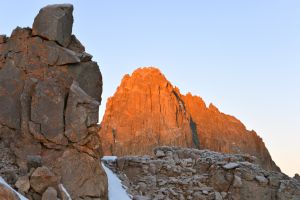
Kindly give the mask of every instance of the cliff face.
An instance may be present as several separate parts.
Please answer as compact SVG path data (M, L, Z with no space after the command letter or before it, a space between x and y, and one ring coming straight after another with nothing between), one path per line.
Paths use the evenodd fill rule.
M177 89L173 87L159 71L153 68L137 69L131 76L127 75L123 78L122 83L113 97L108 99L106 112L102 122L100 134L104 152L107 155L111 154L118 155L131 155L136 154L140 155L148 153L150 149L160 144L188 147L195 146L192 135L192 131L190 128L190 116L185 107L180 94Z
M123 79L114 96L108 100L104 117L101 124L100 135L102 142L104 154L108 155L112 154L120 156L125 155L134 155L151 154L152 147L163 145L171 145L183 147L189 147L205 149L227 153L246 153L256 156L265 169L280 170L272 160L269 153L260 137L253 131L248 131L242 123L234 117L221 113L212 103L208 108L201 98L190 94L184 95L180 94L179 90L170 83L158 69L154 68L139 68L131 76L126 75Z
M34 21L32 28L16 28L9 37L0 35L0 111L0 176L3 176L8 183L15 186L23 194L30 199L39 199L47 191L64 192L64 186L73 199L107 199L107 178L98 160L101 151L98 132L98 108L101 102L102 86L102 77L97 64L91 60L91 55L87 54L84 47L72 34L73 16L73 6L69 4L62 4L58 5L51 5L41 9ZM63 198L63 194L58 194L59 198Z

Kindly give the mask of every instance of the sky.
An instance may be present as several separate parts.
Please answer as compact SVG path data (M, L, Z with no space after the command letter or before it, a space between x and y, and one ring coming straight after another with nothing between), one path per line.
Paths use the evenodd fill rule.
M100 109L100 119L105 111L106 98L113 95L124 74L131 73L138 67L147 66L156 66L163 72L168 79L184 93L191 92L202 97L208 105L211 102L223 112L234 116L241 120L249 130L253 129L262 137L274 160L284 172L291 176L300 172L300 40L300 0L253 0L249 1L231 0L213 0L209 1L197 0L178 1L174 0L153 0L149 1L135 0L97 0L71 1L35 0L25 1L9 0L1 3L0 22L0 33L9 35L16 26L25 27L32 26L33 20L40 8L46 5L56 3L72 3L74 7L74 19L73 32L85 46L87 52L92 54L94 60L98 62L103 76L104 85L103 100Z

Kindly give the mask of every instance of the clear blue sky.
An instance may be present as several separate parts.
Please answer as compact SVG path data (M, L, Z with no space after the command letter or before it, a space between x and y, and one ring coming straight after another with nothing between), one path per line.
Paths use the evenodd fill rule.
M157 66L173 84L179 87L183 93L190 91L194 94L202 96L207 103L212 102L224 112L234 115L245 123L248 129L255 129L264 140L273 158L286 174L292 175L296 172L300 173L300 37L300 1L296 0L253 0L249 1L231 0L192 1L160 0L143 1L139 0L110 0L54 1L39 0L25 1L9 0L1 3L0 22L0 32L9 35L16 26L31 26L34 18L40 8L48 4L66 2L73 3L75 7L74 15L75 19L73 31L86 47L87 52L91 53L99 64L104 77L104 87L103 102L101 108L101 115L103 114L107 97L113 94L123 75L132 72L135 68L143 66Z

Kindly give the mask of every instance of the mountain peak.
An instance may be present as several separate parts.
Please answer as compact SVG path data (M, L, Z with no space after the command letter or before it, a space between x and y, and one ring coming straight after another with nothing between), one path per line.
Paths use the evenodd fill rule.
M135 72L131 73L134 75L144 75L142 76L149 75L154 75L165 76L161 73L160 69L154 66L149 66L145 67L140 67L133 71Z
M152 67L142 67L138 68L134 71L133 72L131 76L129 76L132 81L145 81L145 84L148 83L154 84L155 83L159 84L164 83L169 83L169 82L166 78L161 72L158 68L154 67L150 66Z
M136 70L130 75L125 75L121 83L113 97L109 98L99 134L102 139L102 144L104 152L107 156L111 154L120 156L125 155L143 155L151 153L153 147L163 145L207 149L227 153L245 153L256 156L264 167L268 169L279 170L272 160L262 140L255 134L251 134L240 121L233 117L220 112L212 103L207 107L202 98L191 94L182 95L179 89L171 84L161 72L160 70L154 67L143 67Z
M147 90L151 92L152 91L159 89L159 90L163 89L167 89L169 91L177 90L173 86L166 78L157 67L140 67L133 71L131 75L129 74L125 74L122 79L121 83L117 89L116 94L120 93L129 92L129 90L135 90L133 91L141 90L139 91ZM178 92L180 91L177 88Z

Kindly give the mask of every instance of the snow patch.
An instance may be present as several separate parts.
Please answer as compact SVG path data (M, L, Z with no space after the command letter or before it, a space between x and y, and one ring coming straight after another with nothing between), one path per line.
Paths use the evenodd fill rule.
M64 184L59 184L59 187L64 193L67 197L67 200L72 200L71 197L63 185Z
M122 185L121 181L116 174L113 173L113 171L106 167L102 162L101 164L105 171L108 179L108 192L109 200L131 200L125 189L125 186ZM117 157L115 156L105 156L101 159L103 160L110 161L115 161Z
M4 179L0 176L0 183L1 183L11 190L15 192L17 194L20 199L21 200L29 200L17 192L11 187L9 187L11 186L7 184Z
M117 158L117 156L103 156L102 160L109 161L115 161Z

